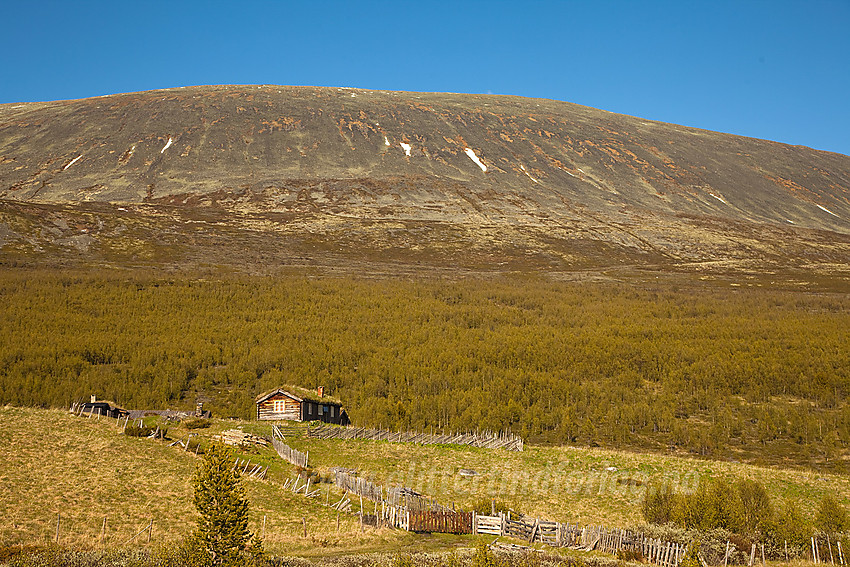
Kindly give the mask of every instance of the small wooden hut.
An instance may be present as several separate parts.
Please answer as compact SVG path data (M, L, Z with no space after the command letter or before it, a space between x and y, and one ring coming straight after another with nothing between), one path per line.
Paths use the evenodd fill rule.
M315 391L293 386L285 386L263 394L256 399L257 415L257 420L286 420L302 422L317 421L345 425L350 423L346 412L339 399L325 395L321 386Z

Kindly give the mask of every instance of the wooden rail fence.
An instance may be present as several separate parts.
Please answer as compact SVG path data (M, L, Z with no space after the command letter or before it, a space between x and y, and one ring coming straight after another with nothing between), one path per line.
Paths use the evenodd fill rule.
M334 469L334 484L345 491L377 503L383 503L387 506L404 508L412 512L427 511L443 511L450 509L438 503L434 499L421 495L410 489L402 487L389 487L385 488L342 469Z
M684 556L686 548L680 544L647 537L640 533L629 530L609 529L599 526L581 526L526 517L513 518L504 514L489 516L473 514L472 521L472 533L514 537L530 543L543 543L551 546L583 549L587 551L596 550L616 555L620 550L640 553L649 562L662 567L677 567Z
M502 449L516 451L522 451L524 447L522 438L509 433L494 433L490 432L478 433L446 434L442 435L410 432L394 432L387 430L321 424L314 427L308 427L307 432L308 437L324 439L355 439L378 440L403 443L430 444L452 444L491 449Z
M297 466L304 468L308 468L308 460L309 452L303 453L286 445L282 440L277 438L278 432L273 428L274 435L273 433L272 445L280 457Z

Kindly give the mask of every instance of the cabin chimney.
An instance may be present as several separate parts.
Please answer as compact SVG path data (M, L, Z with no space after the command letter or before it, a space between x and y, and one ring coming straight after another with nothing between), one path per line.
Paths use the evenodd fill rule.
M320 398L324 397L323 396L324 388L323 386L319 386L317 390L318 396Z
M97 401L96 399L96 395L92 394L91 397L91 403L95 403Z

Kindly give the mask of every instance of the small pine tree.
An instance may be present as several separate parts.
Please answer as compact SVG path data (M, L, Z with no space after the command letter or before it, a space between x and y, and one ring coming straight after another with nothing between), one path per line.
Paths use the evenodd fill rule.
M252 535L248 529L248 504L238 473L234 470L227 450L214 444L206 452L203 461L199 464L193 480L194 492L194 502L200 516L195 537L198 546L208 560L208 565L219 566L227 566L239 564L241 553L246 550Z

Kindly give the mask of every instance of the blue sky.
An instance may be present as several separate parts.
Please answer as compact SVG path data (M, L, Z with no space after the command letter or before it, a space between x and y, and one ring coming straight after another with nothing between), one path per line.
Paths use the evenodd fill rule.
M375 1L225 2L188 0L119 2L114 0L63 2L0 0L4 32L0 37L0 103L64 99L199 84L264 84L346 86L391 90L490 93L550 98L662 121L797 144L850 155L850 0L657 2L597 1L467 1L403 2Z

